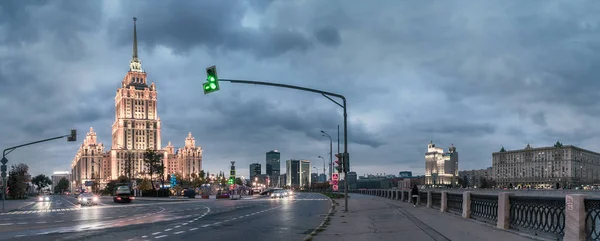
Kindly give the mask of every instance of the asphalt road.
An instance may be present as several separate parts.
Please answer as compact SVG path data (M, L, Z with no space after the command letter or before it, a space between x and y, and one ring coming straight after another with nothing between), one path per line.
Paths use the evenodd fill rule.
M258 198L247 200L214 200L196 199L178 202L145 201L137 200L130 204L114 204L111 199L102 199L98 206L88 207L78 207L73 197L53 196L51 201L46 203L39 202L16 211L0 215L0 240L112 240L195 240L199 238L211 240L301 240L321 223L330 206L330 202L324 195L308 193L297 193L292 197L281 199Z

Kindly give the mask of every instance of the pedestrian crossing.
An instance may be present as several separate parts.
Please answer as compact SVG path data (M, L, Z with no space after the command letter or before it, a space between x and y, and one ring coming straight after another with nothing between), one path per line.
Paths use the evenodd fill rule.
M77 207L75 208L69 208L53 209L35 210L16 211L13 211L5 213L0 213L0 216L6 215L25 214L42 213L53 212L57 212L74 211L82 209Z

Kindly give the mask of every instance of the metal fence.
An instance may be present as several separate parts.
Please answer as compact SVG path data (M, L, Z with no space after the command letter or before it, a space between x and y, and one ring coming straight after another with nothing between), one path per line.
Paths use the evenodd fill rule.
M426 206L428 201L428 193L424 191L420 191L419 194L419 205L423 205Z
M441 206L441 196L442 194L438 192L433 192L431 193L432 197L432 207L435 208L440 208Z
M586 238L588 240L600 240L600 199L584 199L585 206L586 218L585 224Z
M485 222L496 223L498 218L498 196L471 194L471 217L477 220L480 220Z
M514 197L509 197L510 205L510 228L522 231L533 231L536 235L541 234L548 234L558 237L562 237L564 234L565 220L565 202L564 198L555 198L547 197L542 199L538 197L512 196Z
M462 215L463 207L463 194L447 193L447 211L453 213L460 215Z

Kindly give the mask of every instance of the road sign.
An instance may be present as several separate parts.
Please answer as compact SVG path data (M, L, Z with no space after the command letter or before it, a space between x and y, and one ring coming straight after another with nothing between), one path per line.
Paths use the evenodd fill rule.
M7 171L7 166L5 165L1 165L0 167L0 171L5 172Z
M333 191L338 191L339 189L338 190L338 185L333 185Z
M93 185L93 181L85 181L84 185L87 186L92 186Z
M7 175L6 172L2 172L1 175L2 178L6 178Z
M337 173L333 173L332 176L332 180L337 180L335 181L339 180L339 174Z
M339 184L338 181L339 180L332 180L332 185L338 186L337 185Z
M235 170L231 170L230 173L231 176L235 176L236 172Z
M4 166L8 161L6 158L7 157L3 157L0 161Z

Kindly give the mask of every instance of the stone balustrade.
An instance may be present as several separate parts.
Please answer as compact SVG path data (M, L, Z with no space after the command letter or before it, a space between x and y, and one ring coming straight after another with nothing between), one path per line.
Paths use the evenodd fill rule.
M493 225L500 229L509 229L533 234L541 237L571 241L600 240L600 199L596 195L578 194L567 194L561 197L549 195L540 196L522 195L516 195L512 192L481 193L469 191L421 190L417 198L417 205L423 206L460 216L463 218L472 219ZM383 197L404 202L412 202L412 191L396 189L362 189L358 190L349 190L350 192Z

